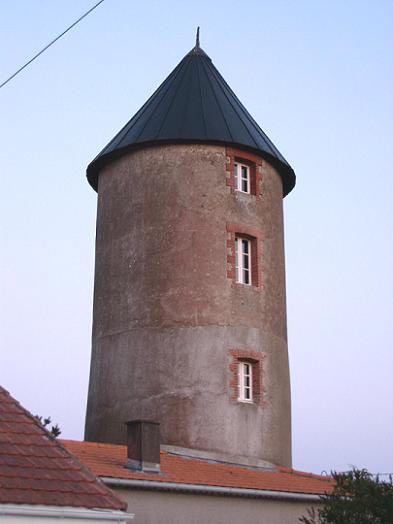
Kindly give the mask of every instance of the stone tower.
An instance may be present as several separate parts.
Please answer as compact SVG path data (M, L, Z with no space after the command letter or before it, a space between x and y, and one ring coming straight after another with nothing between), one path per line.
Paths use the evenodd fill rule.
M189 52L145 104L87 168L88 181L98 193L95 280L91 368L85 434L86 440L125 444L126 428L124 422L133 419L148 419L160 422L162 443L231 462L291 466L291 407L286 325L285 280L282 198L296 185L293 170L243 106L198 43L196 47Z

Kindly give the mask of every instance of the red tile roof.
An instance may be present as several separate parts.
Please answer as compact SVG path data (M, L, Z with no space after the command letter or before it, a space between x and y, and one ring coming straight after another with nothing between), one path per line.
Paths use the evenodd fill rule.
M132 471L125 468L127 457L127 446L63 440L64 445L94 472L97 476L136 480L147 480L200 485L275 491L295 493L316 494L323 494L330 491L332 486L332 481L330 477L316 475L279 467L276 471L267 471L248 467L214 463L210 461L199 459L194 459L172 454L166 451L161 451L161 474L154 474Z
M15 504L35 504L57 506L70 506L74 507L121 510L126 509L126 504L115 496L113 492L100 481L66 449L43 428L31 414L27 411L0 386L0 503Z

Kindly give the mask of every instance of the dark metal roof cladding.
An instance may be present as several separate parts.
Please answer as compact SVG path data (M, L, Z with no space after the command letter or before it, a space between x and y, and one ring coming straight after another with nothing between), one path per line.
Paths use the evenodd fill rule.
M225 144L253 151L265 158L278 169L283 181L283 190L284 196L292 190L295 184L295 173L285 159L244 107L213 64L209 56L199 47L199 30L196 45L184 58L141 108L90 164L87 169L88 182L97 191L99 170L108 160L134 148L162 143L204 143Z

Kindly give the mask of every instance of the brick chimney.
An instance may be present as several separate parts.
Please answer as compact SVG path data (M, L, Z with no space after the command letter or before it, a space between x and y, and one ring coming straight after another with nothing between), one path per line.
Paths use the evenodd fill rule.
M135 420L126 422L127 426L127 462L126 467L133 470L152 472L160 472L160 423L148 420Z

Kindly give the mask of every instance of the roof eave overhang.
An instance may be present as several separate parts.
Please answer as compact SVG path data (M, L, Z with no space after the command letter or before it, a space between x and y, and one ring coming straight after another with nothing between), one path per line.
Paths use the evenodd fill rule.
M162 481L157 481L137 479L125 479L110 477L99 477L107 486L134 489L157 490L164 491L188 493L224 496L229 496L270 499L277 499L289 501L320 502L322 497L325 493L307 493L287 491L281 491L258 489L218 486L199 484L192 484Z
M0 516L21 517L41 518L69 519L89 520L96 522L100 521L122 523L134 518L135 514L117 510L112 510L95 508L52 506L40 505L18 504L12 504L2 503L0 506Z
M144 148L153 147L158 145L175 144L210 144L234 147L252 152L267 160L272 166L276 168L281 177L283 185L283 198L294 188L296 181L296 176L293 169L287 164L268 153L241 143L227 142L218 140L196 139L166 139L164 140L158 140L135 143L109 152L105 154L101 154L90 163L87 168L87 179L92 188L97 192L98 190L98 179L99 173L105 165L129 152Z

